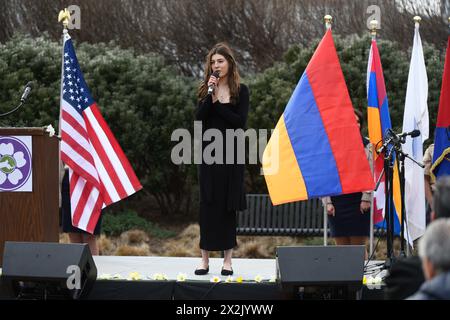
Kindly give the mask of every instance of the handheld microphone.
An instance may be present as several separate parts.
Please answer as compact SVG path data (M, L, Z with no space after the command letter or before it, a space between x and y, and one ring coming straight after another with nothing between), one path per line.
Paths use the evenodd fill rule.
M215 86L214 85L210 85L209 87L208 85L208 94L212 94L214 90ZM220 72L219 71L215 71L212 73L212 77L213 76L217 78L219 78L220 74Z
M26 85L23 93L20 100L23 104L28 97L31 92L33 83L31 81L26 84Z

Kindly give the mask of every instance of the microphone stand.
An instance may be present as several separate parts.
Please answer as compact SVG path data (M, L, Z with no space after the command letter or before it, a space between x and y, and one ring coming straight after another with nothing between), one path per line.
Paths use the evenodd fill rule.
M400 167L400 178L399 176L400 181L401 203L401 239L400 237L401 242L400 257L405 257L406 256L405 251L405 240L404 236L405 232L406 212L405 207L405 172L404 163L406 154L402 152L401 146L398 146L396 154L396 157Z
M393 220L393 216L391 216L391 191L393 172L393 165L391 160L393 148L392 145L390 149L389 146L393 139L389 139L385 144L377 153L384 152L384 165L374 189L374 192L377 191L384 175L385 177L385 196L384 219L386 222L386 232L387 254L387 258L384 264L384 269L390 269L393 261Z
M25 102L21 100L21 101L18 106L17 106L13 109L9 111L4 113L0 113L0 127L7 125L7 124L6 120L2 120L2 117L5 117L15 112L16 111L20 108L21 108L24 103Z
M404 153L402 149L401 144L397 144L395 147L396 152L397 160L400 166L400 179L401 201L401 245L400 256L404 257L406 256L405 251L405 243L406 241L404 235L405 233L406 221L405 194L405 170L404 163L406 158L410 159L414 163L423 168L426 167L421 163L420 163L406 153ZM404 140L402 140L401 143L404 143Z
M385 211L387 251L387 259L385 263L385 268L389 269L394 261L395 257L393 251L393 244L395 232L394 205L394 186L393 188L395 158L399 166L399 175L401 206L401 218L399 222L401 229L401 245L400 256L405 257L405 229L407 221L406 219L405 196L405 170L404 163L406 158L410 159L414 163L423 168L424 166L406 153L403 152L401 145L406 142L406 137L402 137L399 139L388 139L380 150L384 150L384 167L376 184L375 191L377 190L382 179L383 172L385 176Z
M385 170L383 166L383 168L381 172L377 182L376 183L374 190L374 192L377 191L382 179L382 178L384 175Z
M3 113L0 114L0 117L3 117L13 113L19 109L25 102L25 100L21 100L20 104L18 106L11 110L7 112Z
M0 113L0 117L4 117L15 112L16 111L24 104L32 89L32 82L28 82L21 97L19 105L13 109L9 111L4 113Z
M384 161L385 183L385 215L386 225L387 259L385 263L385 269L390 269L394 259L393 252L394 222L393 218L392 197L393 171L393 167L392 158L393 146L391 148L385 151Z

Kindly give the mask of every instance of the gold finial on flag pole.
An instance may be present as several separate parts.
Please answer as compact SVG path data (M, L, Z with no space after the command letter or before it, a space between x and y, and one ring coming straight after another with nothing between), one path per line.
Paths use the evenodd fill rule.
M68 35L68 31L67 29L69 24L70 18L70 13L69 11L66 7L65 9L60 11L58 17L58 22L62 22L63 26L62 39L62 50L61 71L61 79L65 78L64 77L64 44L66 39ZM61 123L62 115L61 117L62 109L61 107L60 109L59 119L58 130L58 136L61 137ZM62 97L63 93L63 81L61 81L60 93L60 97ZM59 152L59 162L61 165L61 156ZM61 173L60 171L60 181L62 181Z
M370 27L372 38L373 39L375 39L377 34L378 21L374 19L370 21Z
M416 28L417 27L421 26L420 25L421 20L422 20L420 16L414 16L413 20L414 20Z
M332 28L331 27L332 20L332 16L330 15L325 15L324 18L327 30L328 29Z
M66 7L65 9L60 11L58 17L58 22L62 22L65 30L67 30L68 25L70 20L70 13L68 9Z

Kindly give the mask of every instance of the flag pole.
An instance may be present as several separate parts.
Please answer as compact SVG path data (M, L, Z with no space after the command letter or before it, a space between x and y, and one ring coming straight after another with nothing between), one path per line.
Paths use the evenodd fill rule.
M370 215L370 229L369 250L369 257L373 257L372 256L374 252L374 196L373 194L371 198ZM378 21L376 20L371 20L370 25L372 40L376 40ZM372 168L374 168L374 162L373 155L370 160L372 164ZM372 153L374 156L374 149Z
M68 32L68 30L67 30L70 18L70 14L66 7L65 9L60 11L58 17L58 22L62 22L63 26L62 45L62 51L61 72L61 79L63 78L64 74L63 75L64 69L64 45L65 37ZM60 91L60 97L61 99L63 92L63 88L62 84L63 82L61 80ZM61 122L59 122L58 129L59 135L61 135ZM62 100L60 99L60 110L59 121L61 121L61 106Z
M332 16L330 15L325 15L324 17L325 25L327 30L330 29L331 29L332 20Z
M325 205L323 211L324 209L323 214L324 218L323 219L323 231L324 235L323 238L324 246L327 246L328 240L328 217L326 205ZM326 29L329 30L331 29L332 17L331 15L325 15L324 18Z
M58 17L58 22L62 22L63 26L62 44L61 67L61 78L63 80L64 73L63 75L64 69L64 45L65 37L68 32L67 28L70 20L70 14L67 8L60 11ZM61 161L61 119L62 105L63 84L62 86L63 81L61 80L60 87L60 108L59 112L58 133L59 139L58 144L59 148L58 153L59 178L59 187L61 190L61 184L65 170L60 170L62 165L64 169L64 166ZM61 195L61 192L58 193Z
M420 25L421 20L422 20L420 16L414 16L413 21L414 19L415 25L415 27L419 27Z
M370 21L370 28L371 32L372 40L376 40L377 33L378 21L374 19Z
M410 248L410 242L409 240L411 236L410 237L409 230L409 225L408 216L406 215L405 198L404 200L405 195L403 190L402 199L402 231L401 241L402 245L405 241L406 243L406 256L410 256L411 255ZM415 29L416 30L418 31L420 27L421 17L419 16L414 16L413 18ZM404 235L405 229L407 233L406 236L406 240ZM401 173L404 175L404 172ZM403 182L404 184L404 180L403 178ZM405 186L402 187L405 188Z

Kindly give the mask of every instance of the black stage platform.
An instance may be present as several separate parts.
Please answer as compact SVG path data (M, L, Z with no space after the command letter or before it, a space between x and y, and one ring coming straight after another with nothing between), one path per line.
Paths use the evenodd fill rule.
M276 265L275 259L233 259L233 266L235 273L231 282L225 282L227 277L220 276L222 259L216 258L210 259L210 274L203 276L194 276L193 271L200 258L168 257L133 257L95 256L94 260L97 268L98 277L89 295L86 299L91 300L271 300L300 299L301 295L285 292L279 283L275 281ZM356 298L363 300L383 299L383 285L363 285ZM14 299L2 283L0 278L0 299ZM161 275L162 270L166 280L153 280L157 274ZM138 280L131 280L131 274L138 275ZM184 281L177 281L180 274L184 274ZM220 282L211 282L213 277L220 280ZM243 282L235 282L239 277ZM329 298L341 298L337 296ZM190 270L185 274L185 270Z

